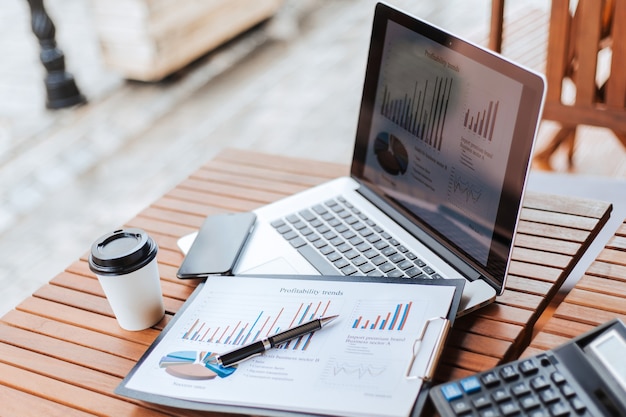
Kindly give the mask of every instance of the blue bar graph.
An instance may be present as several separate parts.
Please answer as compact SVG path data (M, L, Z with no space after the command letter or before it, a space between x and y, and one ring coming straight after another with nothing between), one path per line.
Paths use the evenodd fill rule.
M352 325L352 329L375 330L402 331L409 317L410 311L412 306L412 302L395 304L396 306L383 313L368 313L374 318L366 318L361 314L357 315Z
M197 318L182 335L181 339L191 341L211 343L236 346L240 346L254 342L277 333L285 329L296 326L305 322L324 315L329 311L331 301L327 300L304 303L296 302L292 305L275 307L261 310L249 315L250 320L243 318L236 320L230 320L230 322L215 323L208 319ZM314 333L311 333L282 345L278 348L296 350L306 350L309 346ZM246 314L242 312L242 317Z

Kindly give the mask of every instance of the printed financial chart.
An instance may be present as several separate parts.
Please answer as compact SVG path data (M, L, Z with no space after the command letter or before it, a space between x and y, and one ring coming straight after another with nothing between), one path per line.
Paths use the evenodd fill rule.
M320 379L324 384L331 385L360 387L377 386L391 387L394 376L403 371L402 366L406 365L409 358L398 354L396 349L408 342L412 343L416 335L415 324L417 320L422 320L424 302L416 302L408 300L391 300L371 301L359 300L354 306L346 324L347 328L346 346L344 354L331 357L324 369ZM389 361L372 360L372 357L388 357Z
M178 350L173 349L160 357L159 366L175 378L191 380L205 380L226 378L237 372L237 367L221 367L215 362L216 351L223 352L254 342L321 316L340 314L340 318L326 329L308 334L278 346L271 354L280 354L316 360L321 357L332 328L335 336L332 354L324 365L320 381L325 384L332 384L364 386L380 384L380 378L394 378L398 373L397 355L390 353L415 336L416 322L423 320L425 303L409 299L367 300L358 299L348 304L338 297L323 297L305 294L291 294L273 298L244 294L235 299L223 297L217 292L199 304L179 323L176 335ZM371 359L373 355L378 357L382 349L391 362L380 363ZM401 358L400 362L406 364L406 358ZM341 340L341 345L337 346L337 340Z
M327 298L316 298L291 296L283 297L279 300L267 300L261 307L257 307L259 303L257 298L250 299L243 295L236 303L224 302L217 296L201 310L199 315L188 321L180 337L181 340L193 342L200 346L208 344L224 345L228 350L254 342L314 319L328 315L337 310L333 304L340 303ZM311 348L315 336L314 332L281 345L278 349L306 351Z

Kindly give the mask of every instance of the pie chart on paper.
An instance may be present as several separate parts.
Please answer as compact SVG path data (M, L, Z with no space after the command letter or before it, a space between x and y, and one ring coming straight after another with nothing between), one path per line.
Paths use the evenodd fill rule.
M374 152L379 163L385 172L395 176L405 174L408 167L408 154L406 148L399 139L395 136L386 132L380 132L377 136L374 142Z
M216 354L210 352L194 351L179 351L169 353L161 358L159 362L159 367L164 369L167 373L175 377L188 380L210 380L217 377L224 378L232 374L237 369L234 367L224 367L216 363L214 358Z

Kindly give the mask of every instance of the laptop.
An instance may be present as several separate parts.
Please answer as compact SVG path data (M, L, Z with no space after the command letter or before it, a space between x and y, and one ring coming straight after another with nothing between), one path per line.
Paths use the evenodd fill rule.
M435 279L466 278L459 316L493 302L504 289L534 141L543 104L545 82L543 77L504 58L387 5L380 3L376 5L350 175L330 181L255 210L257 222L234 270L238 274L368 275Z

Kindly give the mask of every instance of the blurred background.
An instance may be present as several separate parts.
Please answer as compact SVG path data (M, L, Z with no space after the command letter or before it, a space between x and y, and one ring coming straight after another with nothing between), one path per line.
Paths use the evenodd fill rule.
M170 2L163 0L46 0L45 7L56 28L56 42L65 55L66 70L72 74L87 104L56 110L46 109L45 70L39 58L40 46L31 26L31 12L27 0L3 0L0 10L0 270L0 316L85 252L97 237L116 228L175 185L225 147L251 148L259 151L347 164L351 156L374 6L374 0L257 0L250 3L268 6L246 21L236 20L253 11L232 2L220 8L217 0L202 2ZM622 144L604 128L580 128L572 166L565 152L556 152L549 161L538 161L534 164L529 186L539 191L569 193L613 201L620 207L625 198L626 160ZM550 10L550 0L510 0L505 7L502 54L538 71L545 72ZM490 0L399 0L387 2L469 40L487 47L492 9ZM536 149L544 147L559 127L547 120L541 124ZM623 221L622 212L616 211L615 220ZM184 22L193 15L195 24Z

